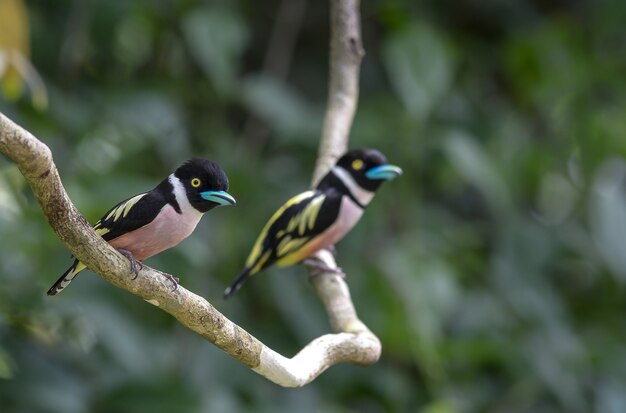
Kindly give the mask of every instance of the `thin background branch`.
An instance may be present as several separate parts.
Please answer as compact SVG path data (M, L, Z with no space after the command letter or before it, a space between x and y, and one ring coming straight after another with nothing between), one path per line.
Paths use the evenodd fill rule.
M308 0L282 0L279 5L275 23L272 29L261 72L261 76L269 76L277 80L284 81L287 77L298 37L300 33L306 10ZM263 147L271 131L268 125L254 113L249 113L244 123L240 141L257 149Z

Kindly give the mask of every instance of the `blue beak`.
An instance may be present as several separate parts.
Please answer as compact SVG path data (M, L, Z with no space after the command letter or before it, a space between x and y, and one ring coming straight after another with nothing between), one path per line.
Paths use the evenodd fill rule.
M401 175L402 175L402 169L394 165L387 164L372 168L365 173L366 177L371 180L384 180L386 181L391 180Z
M206 191L199 194L204 199L216 203L220 205L235 205L236 201L231 195L224 191Z

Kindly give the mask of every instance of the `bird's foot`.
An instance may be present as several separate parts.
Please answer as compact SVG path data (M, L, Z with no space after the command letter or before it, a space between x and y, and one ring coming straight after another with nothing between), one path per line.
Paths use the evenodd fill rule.
M171 282L172 282L173 286L174 286L173 291L176 291L178 287L180 279L176 277L173 277L172 275L164 273L162 273L163 276Z
M127 258L130 262L130 273L134 275L133 280L137 278L139 271L143 268L143 264L139 261L135 259L133 255L130 251L120 248L117 249L118 253L119 252Z
M337 256L337 249L335 245L329 245L329 246L325 248L335 257Z
M302 261L306 265L311 268L311 276L317 276L321 274L326 272L335 274L345 278L346 275L340 267L330 267L325 263L318 259L314 258L308 258Z

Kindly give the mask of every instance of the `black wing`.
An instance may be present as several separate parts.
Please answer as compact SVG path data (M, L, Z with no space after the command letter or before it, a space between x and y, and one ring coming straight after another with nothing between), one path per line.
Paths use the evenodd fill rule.
M334 191L308 191L290 199L270 218L256 242L246 263L246 267L250 269L250 276L284 257L295 252L304 246L316 236L323 232L334 223L338 215L342 196Z
M119 203L108 211L104 215L94 226L95 231L104 239L108 241L135 230L153 221L166 203L165 199L156 191L150 191L129 198Z

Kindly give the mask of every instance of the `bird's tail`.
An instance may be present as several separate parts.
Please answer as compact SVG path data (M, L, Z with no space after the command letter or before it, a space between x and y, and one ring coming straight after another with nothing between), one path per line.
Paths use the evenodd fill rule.
M229 298L236 292L240 289L242 285L251 274L251 268L245 268L238 276L235 280L229 287L224 290L223 296L225 299Z
M84 264L77 260L74 261L74 262L68 269L53 285L47 292L47 295L52 296L57 294L69 285L69 284L76 276L76 275L87 267Z

